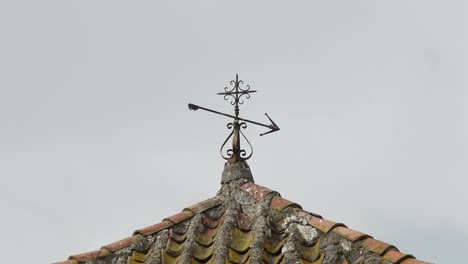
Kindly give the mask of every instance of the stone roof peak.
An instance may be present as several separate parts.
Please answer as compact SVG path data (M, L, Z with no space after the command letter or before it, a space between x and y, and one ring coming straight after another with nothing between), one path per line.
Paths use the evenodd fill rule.
M224 169L222 173L222 177L221 182L222 185L228 184L233 181L237 181L242 180L239 182L243 183L250 182L254 182L253 176L251 172L250 168L246 161L241 160L234 163L228 163L230 162L225 163Z

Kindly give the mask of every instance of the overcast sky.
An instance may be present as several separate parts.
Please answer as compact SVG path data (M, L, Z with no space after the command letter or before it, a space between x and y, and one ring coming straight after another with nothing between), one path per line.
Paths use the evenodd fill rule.
M460 263L468 251L468 87L468 8L465 1L298 1L287 4L283 1L193 1L164 3L153 1L3 1L0 6L0 208L2 213L0 246L4 263L47 263L63 260L72 254L87 252L130 235L136 229L156 223L186 207L216 194L224 162L217 151L229 132L224 125L230 120L204 112L193 112L186 109L189 102L228 112L233 110L218 94L237 74L257 92L241 108L241 116L264 122L266 111L282 130L260 138L263 128L249 126L246 132L256 151L249 161L256 183L278 191L286 198L300 204L307 210L371 235L421 259L438 263Z

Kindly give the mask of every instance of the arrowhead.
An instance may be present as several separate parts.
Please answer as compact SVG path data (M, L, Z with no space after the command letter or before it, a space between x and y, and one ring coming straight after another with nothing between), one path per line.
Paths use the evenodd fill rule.
M260 136L261 136L271 133L275 132L279 130L280 130L280 129L273 120L269 117L267 113L265 113L265 114L272 124L269 127L271 130L267 132L260 134Z

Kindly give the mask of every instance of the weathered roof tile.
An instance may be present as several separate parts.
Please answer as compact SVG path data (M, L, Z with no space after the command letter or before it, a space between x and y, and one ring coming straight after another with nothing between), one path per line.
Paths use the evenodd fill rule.
M162 222L146 227L141 229L135 230L133 234L136 235L136 234L140 234L144 236L147 236L153 234L169 227L173 225L173 223L169 221L162 221Z
M341 223L337 223L324 219L316 217L312 217L309 221L309 224L316 228L325 233L327 233L331 230L339 226L346 227L345 225Z
M195 214L200 213L204 211L214 207L222 203L223 196L217 196L216 197L210 198L198 203L184 209L183 211L190 211Z
M354 242L365 238L372 237L368 235L345 227L340 226L333 229L333 233L334 232L347 239Z
M403 264L430 264L430 263L423 261L418 260L414 258L409 258L404 260L400 263Z
M194 216L194 213L188 210L186 210L171 216L167 218L164 218L163 221L168 221L174 224L176 224L183 221L188 219Z
M72 259L73 260L69 260L53 263L54 264L78 264L78 263L77 261Z
M257 201L262 202L266 196L272 193L275 193L279 195L280 194L270 189L256 184L251 182L247 182L249 183L243 184L240 188L242 189L241 190L245 191L255 198Z
M397 248L392 245L386 243L372 238L368 238L363 241L363 246L364 246L368 249L380 255L382 255L389 250L397 250Z
M110 253L109 251L102 249L100 250L98 250L84 253L70 256L69 259L70 260L75 260L79 262L84 262L99 258L109 255Z
M181 262L208 263L220 260L237 263L246 263L263 261L268 264L290 261L305 263L318 263L324 260L324 256L330 253L329 248L322 246L339 236L367 249L358 254L377 256L386 263L423 264L428 263L416 260L413 256L399 252L394 246L374 239L368 235L348 228L343 224L326 220L317 215L306 212L297 204L283 198L277 193L267 188L248 182L237 189L229 189L225 199L220 196L211 198L189 207L157 224L136 230L132 236L104 246L100 250L72 256L66 261L56 264L79 264L97 259L96 263L114 263L119 259L128 257L115 252L125 248L129 250L130 256L128 261L132 264L143 263L155 257L164 264ZM131 245L143 239L157 248L149 251L138 252L139 248ZM266 197L272 198L268 208L264 208ZM342 263L348 263L351 257L346 256ZM245 191L255 199L246 199ZM293 255L285 255L290 250L296 251ZM169 228L170 232L158 233Z
M101 249L103 249L107 250L112 253L121 249L129 246L138 241L142 239L142 235L138 234L123 239L109 244L101 247Z
M283 198L279 196L275 196L272 200L270 206L272 208L278 211L282 211L286 208L289 207L293 207L302 209L303 208L299 205L293 202Z
M411 258L415 259L414 258L414 256L407 254L402 253L396 250L390 250L383 255L383 259L396 263L400 263L404 260Z

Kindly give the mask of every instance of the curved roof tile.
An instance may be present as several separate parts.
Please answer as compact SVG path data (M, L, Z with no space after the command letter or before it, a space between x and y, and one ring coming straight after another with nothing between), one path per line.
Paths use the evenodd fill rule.
M352 244L361 249L367 249L365 254L375 254L372 258L378 258L389 263L418 264L427 263L415 259L412 255L401 253L392 245L379 241L364 233L350 229L341 223L336 223L299 209L300 205L283 198L276 192L253 183L248 183L230 191L231 198L227 199L217 196L191 206L159 223L135 231L134 235L104 246L99 250L71 256L67 260L56 264L109 263L125 260L127 264L148 263L156 259L165 263L185 262L192 259L193 263L212 262L222 256L232 263L255 263L262 259L264 263L296 262L307 263L319 263L326 260L328 256L327 248L338 250L343 258L343 263L351 263L343 256L358 253L352 251ZM265 207L264 201L269 194L273 194L269 207ZM245 193L249 194L253 199L245 199ZM236 196L236 192L243 192L241 196ZM284 210L291 207L295 210Z

